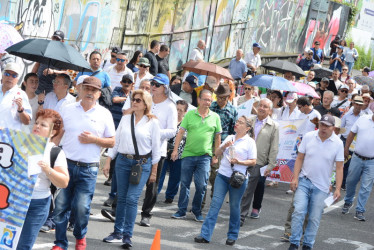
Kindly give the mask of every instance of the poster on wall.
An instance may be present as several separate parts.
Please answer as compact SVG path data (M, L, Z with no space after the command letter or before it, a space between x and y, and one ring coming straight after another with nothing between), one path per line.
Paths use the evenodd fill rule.
M289 183L292 179L294 166L297 155L297 148L301 141L303 133L306 120L291 120L287 121L278 121L279 127L279 149L277 157L277 164L275 168L271 171L270 176L266 179L272 181L285 182Z
M16 249L22 228L28 209L31 200L33 189L38 175L29 175L29 170L28 165L29 159L36 158L42 156L47 142L46 138L9 129L1 129L0 132L0 250Z

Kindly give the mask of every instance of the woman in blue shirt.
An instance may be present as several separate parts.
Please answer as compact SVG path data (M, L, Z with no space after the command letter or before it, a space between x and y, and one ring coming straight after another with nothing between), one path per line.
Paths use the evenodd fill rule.
M332 55L330 59L330 65L329 69L333 70L338 69L341 73L342 69L342 65L343 67L345 64L345 56L343 53L343 46L339 46L337 49L337 52Z

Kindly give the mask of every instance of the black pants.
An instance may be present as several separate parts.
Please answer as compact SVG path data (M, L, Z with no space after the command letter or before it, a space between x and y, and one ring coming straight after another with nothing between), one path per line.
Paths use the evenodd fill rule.
M165 158L166 157L161 157L157 167L157 172L156 181L152 183L147 182L145 195L144 202L142 207L142 211L141 216L151 218L152 216L151 212L157 200L158 190L158 186L161 172Z
M253 202L252 207L254 209L261 209L262 205L262 204L264 193L265 186L266 176L261 176L258 181L254 194Z

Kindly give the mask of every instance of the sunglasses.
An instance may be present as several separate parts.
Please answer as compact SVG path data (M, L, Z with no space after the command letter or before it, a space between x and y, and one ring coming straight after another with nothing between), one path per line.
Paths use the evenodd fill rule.
M348 93L348 90L347 90L341 89L343 90L339 90L344 93Z
M344 71L348 71L348 69L341 69Z
M117 58L116 61L119 62L125 62L127 60L125 59L121 59Z
M122 83L127 84L132 84L132 81L130 80L124 80L126 81L122 81Z
M137 103L141 103L143 100L139 98L135 98L131 101Z
M8 76L12 76L13 78L17 78L18 76L18 74L11 74L7 72L4 72L4 75L8 77Z
M139 65L139 67L145 68L149 67L144 65Z
M154 87L159 88L162 84L159 83L155 81L152 81L151 84L151 86L156 86Z
M246 90L252 90L252 88L243 88Z
M116 55L111 54L111 58L116 58Z

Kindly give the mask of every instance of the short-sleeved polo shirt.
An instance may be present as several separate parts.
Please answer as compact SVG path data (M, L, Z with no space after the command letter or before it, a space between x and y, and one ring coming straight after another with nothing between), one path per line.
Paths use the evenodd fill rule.
M197 110L192 110L187 113L182 121L181 126L184 130L188 131L186 140L186 144L184 150L182 154L182 158L190 156L201 156L207 154L212 155L212 149L213 141L215 134L222 132L220 118L217 114L212 111L209 111L208 116L203 119Z
M366 157L370 158L374 157L374 122L372 118L372 115L365 115L358 118L358 119L354 124L351 129L352 132L357 134L357 137L355 147L355 152L360 155Z
M334 166L335 162L344 162L344 148L343 143L339 137L334 133L327 139L323 143L318 134L318 130L309 132L304 136L302 141L298 149L299 152L305 154L303 165L299 176L301 177L306 176L317 188L328 194L331 181L330 180Z
M94 72L79 72L76 78L75 79L76 82L81 75L85 75L97 77L101 81L102 85L102 88L109 87L111 86L111 80L107 72L106 72L101 69L98 70Z
M115 130L112 116L110 111L98 104L89 110L85 112L80 102L69 104L62 109L61 116L63 120L65 133L62 142L63 149L67 158L74 161L78 161L86 163L100 162L100 153L101 147L96 144L83 144L78 141L78 136L85 131L91 132L95 136L101 138L106 138L115 136Z

